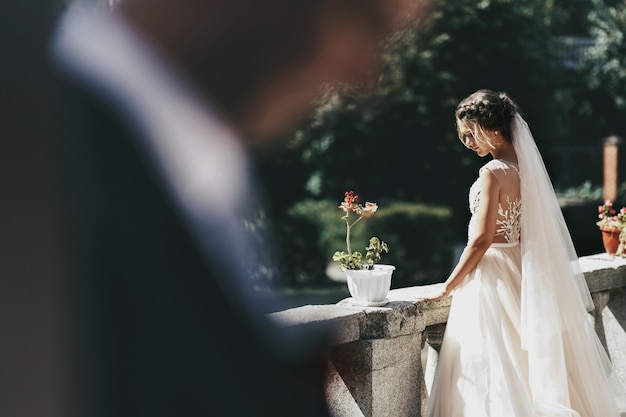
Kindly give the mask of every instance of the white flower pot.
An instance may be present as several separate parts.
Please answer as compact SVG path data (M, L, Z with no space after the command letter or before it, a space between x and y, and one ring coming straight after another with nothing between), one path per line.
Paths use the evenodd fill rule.
M355 305L364 306L380 306L388 303L387 295L391 285L391 278L395 266L390 265L376 264L372 270L345 270L348 288L352 298L351 303Z

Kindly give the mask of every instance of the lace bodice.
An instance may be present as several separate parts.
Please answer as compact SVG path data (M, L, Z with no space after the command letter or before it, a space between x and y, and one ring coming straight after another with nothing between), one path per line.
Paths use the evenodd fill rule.
M494 238L494 243L511 243L518 242L520 234L521 208L521 199L520 190L519 171L516 165L510 162L498 159L494 159L483 166L480 170L489 170L495 175L500 184L500 196L498 204L498 215L496 221L496 232ZM477 216L480 201L481 179L480 176L473 184L470 189L469 196L469 207L472 215L468 229L468 238L472 238L475 233Z

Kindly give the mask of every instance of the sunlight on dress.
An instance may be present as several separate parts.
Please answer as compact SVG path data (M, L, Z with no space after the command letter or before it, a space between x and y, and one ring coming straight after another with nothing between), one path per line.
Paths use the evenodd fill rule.
M495 158L480 169L492 171L499 183L501 192L498 211L497 230L494 241L477 266L454 291L453 299L428 405L427 417L582 417L619 416L612 407L602 382L595 385L593 381L605 382L603 364L592 360L582 363L581 358L601 358L603 353L589 351L599 346L588 331L592 326L584 322L586 313L581 305L583 322L573 331L564 333L554 343L563 347L561 355L550 357L544 368L535 362L534 369L529 364L529 354L522 339L523 329L522 307L523 293L522 272L523 268L520 235L523 206L520 189L520 171L515 164ZM550 402L543 401L542 393L532 386L538 375L546 378L553 368L559 371L567 369L567 388L555 386L554 395L548 391L545 398L550 398ZM469 238L475 233L481 181L479 177L470 189L469 204L472 215L468 228ZM543 381L540 386L550 385L548 381ZM577 349L571 349L575 342Z

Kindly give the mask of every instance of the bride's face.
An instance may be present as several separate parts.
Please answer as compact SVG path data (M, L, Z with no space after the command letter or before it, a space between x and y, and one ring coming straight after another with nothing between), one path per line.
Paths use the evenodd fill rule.
M467 148L472 150L477 153L478 156L483 157L491 153L496 147L497 142L498 144L497 132L483 129L478 125L476 124L465 123L461 132L461 141Z

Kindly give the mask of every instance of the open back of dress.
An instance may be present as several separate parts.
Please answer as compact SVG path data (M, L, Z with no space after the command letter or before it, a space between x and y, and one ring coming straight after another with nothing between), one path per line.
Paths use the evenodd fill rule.
M496 223L497 228L494 238L494 243L512 243L519 242L521 226L521 208L522 204L521 200L519 171L516 164L506 161L498 159L494 159L482 167L481 170L488 170L494 174L500 186L500 191L498 211L498 217ZM469 204L472 215L468 229L468 240L471 239L475 231L475 226L480 199L481 180L480 176L470 188L469 199Z

